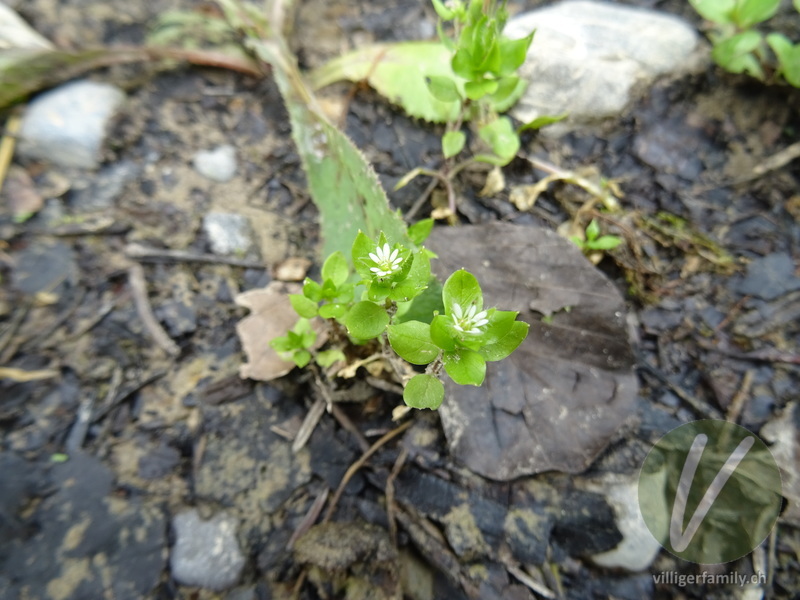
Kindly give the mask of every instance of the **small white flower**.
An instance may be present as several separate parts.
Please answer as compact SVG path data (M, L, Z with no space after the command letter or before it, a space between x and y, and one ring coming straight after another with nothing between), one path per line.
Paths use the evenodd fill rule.
M378 245L374 253L370 253L369 257L377 266L369 269L379 277L385 277L390 275L398 270L403 258L399 257L399 249L391 250L387 242L382 247Z
M488 324L487 311L477 312L477 306L471 305L464 311L458 303L453 303L451 309L454 327L457 330L463 333L474 334L482 333L482 327Z

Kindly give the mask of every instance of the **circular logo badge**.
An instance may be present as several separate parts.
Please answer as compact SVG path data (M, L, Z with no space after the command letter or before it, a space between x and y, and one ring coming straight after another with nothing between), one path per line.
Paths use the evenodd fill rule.
M639 506L646 525L659 543L677 557L696 563L715 564L733 561L754 550L770 533L778 517L782 503L780 470L766 444L753 433L733 423L717 420L702 420L685 424L669 432L657 442L646 457L639 478Z

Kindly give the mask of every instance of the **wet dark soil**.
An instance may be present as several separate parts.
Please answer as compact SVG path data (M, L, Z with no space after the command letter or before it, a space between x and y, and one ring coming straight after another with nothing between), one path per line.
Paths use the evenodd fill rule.
M731 586L655 584L652 573L698 569L663 552L644 574L598 568L586 557L614 547L621 537L606 499L581 485L582 479L640 463L648 445L679 423L722 415L754 431L794 410L800 382L800 334L797 290L800 247L800 164L796 161L752 180L730 185L799 138L798 92L723 74L715 68L675 81L657 83L621 117L555 140L525 133L523 151L570 169L593 167L624 191L624 216L606 223L632 248L607 255L599 266L626 297L640 388L634 422L585 475L551 473L500 484L479 477L449 457L437 414L420 414L400 442L389 442L348 483L331 523L297 545L292 537L319 497L336 486L365 447L393 427L390 411L399 398L380 389L341 409L360 433L356 435L327 413L303 450L294 454L291 439L314 399L308 379L297 372L268 384L238 378L244 358L234 325L246 313L232 301L238 293L266 285L287 257L307 257L317 265L317 212L308 195L280 96L270 79L254 80L230 72L185 67L159 72L142 66L93 74L127 88L130 99L112 129L103 165L97 173L71 173L36 164L24 165L48 199L42 212L22 225L0 213L0 366L43 374L37 381L0 380L0 598L289 598L298 581L302 597L394 598L402 587L409 598L538 598L506 565L533 565L535 577L564 598L751 598ZM315 66L337 52L374 40L420 39L433 33L433 11L423 3L387 0L369 3L300 2L292 41L303 67ZM409 118L367 89L357 88L350 100L344 128L374 165L387 191L415 166L438 167L440 130ZM208 515L225 510L239 521L238 539L247 561L238 588L221 594L178 585L170 575L171 518L191 506ZM140 3L66 0L29 0L17 8L38 31L66 48L98 43L139 43L156 16L165 9L205 7L187 0ZM178 349L174 354L154 342L135 305L130 243L209 254L201 218L214 210L243 214L250 218L263 269L165 258L143 263L147 300ZM477 224L501 220L556 229L587 199L574 185L554 185L525 213L509 202L509 189L543 177L521 157L506 168L507 189L489 198L479 196L483 175L469 176L458 187L461 222ZM721 570L768 573L767 597L792 598L800 591L798 489L785 489L787 511L764 547ZM238 148L238 176L224 185L204 179L190 164L194 152L226 142ZM408 211L428 184L419 179L389 197L395 207ZM686 3L641 2L700 24ZM97 204L111 181L122 191ZM797 429L789 428L789 447L797 451ZM343 85L330 93L341 100L352 91Z

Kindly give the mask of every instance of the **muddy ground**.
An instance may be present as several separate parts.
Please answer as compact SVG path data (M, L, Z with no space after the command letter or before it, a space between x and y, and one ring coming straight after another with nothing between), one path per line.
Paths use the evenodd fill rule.
M361 434L356 436L326 414L303 452L292 454L290 439L314 399L308 380L296 372L276 382L258 383L237 377L244 356L234 326L247 313L232 302L237 293L266 285L288 257L306 257L317 270L317 212L308 195L280 96L269 78L258 80L220 70L183 67L158 72L146 66L93 73L128 90L128 100L109 137L103 166L97 174L65 172L36 164L24 165L49 200L41 214L20 225L0 213L0 237L5 245L0 302L0 364L29 371L55 370L53 377L33 382L0 381L0 565L0 598L289 598L296 585L300 598L321 598L349 577L351 598L390 598L402 579L429 582L435 598L532 598L534 594L503 566L510 562L493 551L508 511L531 503L549 515L546 527L523 544L538 579L565 598L744 598L734 587L654 584L651 574L672 569L691 574L695 568L662 552L648 571L636 574L595 567L585 556L614 546L618 540L609 506L597 497L575 490L571 476L548 472L533 479L557 495L528 498L511 484L484 481L450 459L436 415L422 414L401 445L385 445L349 483L327 534L353 555L322 557L309 543L289 553L285 547L323 489L335 489L364 446L389 430L396 396L376 389L365 402L343 409ZM797 161L746 182L727 185L797 140L800 127L798 92L730 76L711 66L702 73L655 85L620 118L552 140L525 134L525 151L567 168L591 167L620 182L627 216L616 231L640 246L605 257L599 266L626 297L640 385L635 423L608 451L650 443L678 423L723 414L754 431L792 410L800 379L797 274L800 238L800 174ZM372 3L300 2L292 43L304 68L368 41L418 39L432 33L434 14L426 3L386 0ZM368 89L340 86L332 96L350 96L345 130L371 160L387 190L416 165L437 166L440 130L406 117ZM140 3L85 0L29 0L16 7L34 28L63 47L140 42L158 14L170 8L204 8L187 0ZM224 510L237 519L246 564L238 588L220 593L177 585L168 569L172 517L190 506L207 516ZM173 259L142 263L147 299L180 352L173 357L152 341L135 306L128 243L208 254L208 241L199 227L204 213L214 210L249 216L260 253L253 268ZM507 190L484 199L478 174L460 188L460 219L467 224L501 220L557 228L586 197L574 186L554 185L524 214L508 201L508 190L543 176L519 159L506 168ZM797 517L782 520L762 550L725 568L769 574L766 594L789 599L800 591ZM238 148L238 176L226 184L210 182L192 169L191 155L226 142ZM459 518L456 511L431 499L460 497L480 521L459 549L423 527ZM388 196L395 207L408 211L427 184L421 179ZM398 509L391 524L386 517L386 484L391 478L397 505L423 507L430 520ZM701 24L685 3L670 1L643 3ZM765 278L752 284L747 265L766 258ZM120 189L103 203L104 190ZM430 597L407 589L410 598Z

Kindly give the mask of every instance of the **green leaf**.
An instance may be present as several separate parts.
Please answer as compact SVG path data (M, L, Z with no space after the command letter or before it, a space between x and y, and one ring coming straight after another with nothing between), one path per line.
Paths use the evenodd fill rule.
M442 138L442 150L445 158L450 158L457 155L463 149L466 139L465 134L461 131L447 131Z
M417 365L425 365L435 360L441 350L432 342L430 332L430 325L417 321L408 321L403 323L388 326L387 332L389 342L396 353L409 363Z
M498 88L498 81L493 79L482 79L475 81L469 81L465 83L465 92L468 98L473 101L478 100L486 95L495 93Z
M515 321L512 326L506 334L495 342L485 346L478 350L486 361L498 361L503 359L510 355L525 339L529 330L529 325L521 321Z
M587 227L585 231L586 239L591 242L597 238L600 233L600 229L599 225L596 220L597 219L592 219L592 220Z
M442 302L442 284L434 277L430 277L428 281L427 288L412 300L408 302L397 302L397 311L393 320L394 324L412 320L430 323L436 312L443 312L444 308Z
M469 81L475 78L476 74L476 66L472 54L464 48L459 48L453 56L451 62L452 71L457 75Z
M511 121L508 117L500 117L495 120L485 125L479 129L479 136L491 147L493 151L498 157L509 160L514 157L519 149L520 145L519 137L515 130Z
M484 333L473 338L480 344L480 347L492 344L499 340L509 332L519 312L514 311L502 311L494 309L489 309L487 318L489 322L485 327Z
M462 385L473 385L478 386L482 384L484 380L486 371L486 361L482 355L476 351L465 349L457 349L454 351L445 353L443 358L444 368L447 373L455 383Z
M429 409L436 410L441 404L444 398L444 387L441 381L433 375L427 374L418 374L408 381L404 390L403 395L404 402L410 407L420 409Z
M616 236L610 235L604 235L595 240L590 241L586 244L589 249L596 250L610 250L615 248L622 243L622 239Z
M356 338L364 340L374 338L381 334L386 328L389 322L389 316L384 308L370 301L362 301L355 304L347 313L344 317L344 323L347 328L350 335Z
M341 251L336 251L329 256L323 265L321 272L323 279L331 280L336 287L340 286L346 281L349 275L349 270L346 258Z
M432 230L435 221L431 218L426 218L415 223L408 228L408 235L412 242L417 245L421 245L427 238Z
M317 303L300 294L290 294L289 298L292 306L297 314L305 318L313 318L318 314Z
M513 40L503 37L499 42L500 56L500 68L497 74L501 76L513 74L519 69L525 61L527 53L533 39L535 31L527 36L519 39Z
M440 19L447 21L452 20L455 16L455 12L446 7L441 0L432 0L433 5L436 12Z
M457 333L452 324L452 318L447 315L436 315L431 322L430 333L432 341L440 348L446 351L454 351L456 346L456 341Z
M338 319L344 316L347 311L347 305L342 303L333 303L329 304L325 304L319 308L319 316L326 319Z
M306 350L298 350L293 354L292 359L296 365L300 368L305 367L310 361L311 357L311 353Z
M733 19L740 28L748 28L767 20L775 15L782 0L739 0L733 14Z
M323 257L338 251L347 254L359 230L373 236L384 230L397 243L407 243L404 224L401 217L389 207L388 200L372 167L348 137L328 121L327 117L317 107L317 103L309 100L314 97L307 88L285 41L276 34L275 39L268 41L252 36L247 39L247 45L263 60L272 65L272 73L287 107L292 127L292 134L307 177L310 194L320 213L321 236L323 241L321 250Z
M764 79L764 73L758 61L752 52L760 46L762 37L759 32L750 30L733 36L715 45L712 51L712 57L715 62L732 73L747 73L759 79Z
M791 41L783 35L775 33L771 33L766 36L766 40L777 57L779 64L779 70L788 83L796 87L800 87L800 43L793 45Z
M518 128L517 132L520 133L526 130L535 130L560 121L564 119L568 116L565 112L564 114L553 116L542 116L535 118L527 123Z
M719 24L733 24L733 12L736 6L736 0L690 0L691 4L698 13L704 18Z
M334 363L340 360L345 360L346 358L343 352L339 349L329 349L317 353L315 360L321 367L326 368L330 366Z
M426 83L427 78L442 77L454 80L462 97L463 82L455 79L451 63L452 52L442 42L404 42L392 44L381 44L364 47L336 58L308 74L310 85L316 90L341 80L356 82L365 81L389 101L403 108L410 116L432 122L443 123L456 120L460 111L460 102L445 102L434 97Z
M477 311L481 311L483 307L483 299L481 290L478 282L474 275L463 269L460 269L452 274L447 280L444 285L442 295L445 308L447 315L451 313L452 305L457 302L464 311L470 306L475 305Z
M318 283L314 281L307 277L304 282L303 291L303 295L310 300L314 302L318 302L321 301L323 296L322 291L322 286Z
M423 250L415 252L413 264L405 280L393 285L388 297L396 302L406 302L411 300L421 294L427 287L431 276L430 263L427 253Z
M426 78L426 83L431 94L439 101L447 103L459 101L462 99L460 91L454 80L450 77L433 75Z
M288 336L281 336L273 338L269 343L271 347L280 353L284 353L293 351L298 348L292 343Z

